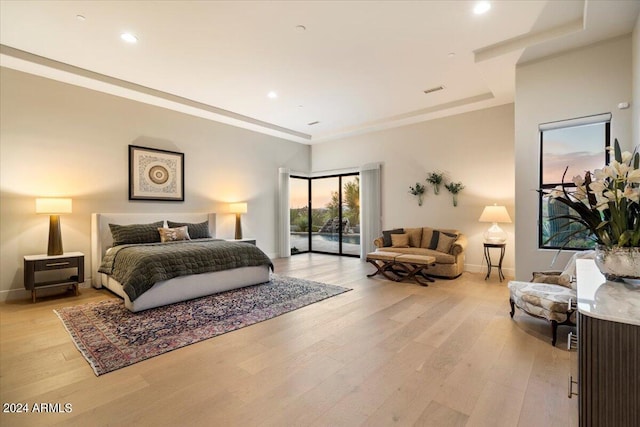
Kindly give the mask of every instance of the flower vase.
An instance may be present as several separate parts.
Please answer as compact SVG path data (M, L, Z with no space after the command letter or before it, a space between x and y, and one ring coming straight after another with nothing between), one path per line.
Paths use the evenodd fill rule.
M418 205L421 206L423 205L423 196L422 194L418 194Z
M457 207L458 201L457 194L453 194L452 199L453 197L453 206L456 207Z
M439 185L437 184L433 184L433 186L434 194L437 195L439 194Z
M596 245L595 263L599 269L605 276L609 280L621 279L629 283L638 282L640 279L640 247L607 247L603 245Z

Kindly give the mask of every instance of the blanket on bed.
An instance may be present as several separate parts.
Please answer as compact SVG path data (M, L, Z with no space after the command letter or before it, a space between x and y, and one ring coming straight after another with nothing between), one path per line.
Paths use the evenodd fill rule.
M228 242L223 240L211 239L198 239L198 240L116 246L108 250L98 271L110 275L123 285L123 289L132 301L149 289L157 282L185 275L219 271L243 267L266 265L273 269L273 264L266 254L254 245L247 243Z

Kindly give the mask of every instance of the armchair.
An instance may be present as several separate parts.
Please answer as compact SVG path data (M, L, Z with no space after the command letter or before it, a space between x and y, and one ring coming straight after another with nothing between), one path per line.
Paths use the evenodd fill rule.
M529 315L545 319L551 322L552 332L552 345L555 346L557 335L557 325L566 325L575 326L575 303L577 297L575 287L575 261L579 258L594 258L594 251L576 252L563 271L534 272L531 282L510 281L508 285L510 293L510 315L513 319L516 306Z

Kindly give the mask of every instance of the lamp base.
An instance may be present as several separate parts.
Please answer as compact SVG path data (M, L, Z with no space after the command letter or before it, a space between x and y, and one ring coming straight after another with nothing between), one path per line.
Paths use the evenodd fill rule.
M241 214L240 213L236 213L236 217L235 234L235 239L238 240L242 239L243 238L242 235L241 218Z
M506 242L507 238L507 233L500 228L497 223L493 223L493 224L483 235L485 243L496 244L501 244Z
M61 236L60 215L50 215L49 234L47 255L50 256L63 255L63 249Z

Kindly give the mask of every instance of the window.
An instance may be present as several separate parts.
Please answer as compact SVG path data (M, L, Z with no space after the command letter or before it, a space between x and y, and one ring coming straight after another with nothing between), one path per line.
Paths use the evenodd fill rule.
M353 256L360 256L360 219L359 194L360 186L358 174L343 174L324 177L309 178L296 176L290 176L290 238L292 255L308 252L315 252Z
M610 126L611 114L600 115L544 124L540 125L540 189L551 189L561 186L570 191L576 190L571 179L577 175L583 175L588 170L600 169L609 162L608 148L610 144ZM539 194L539 248L559 249L559 248L580 250L594 248L594 243L586 229L579 224L572 224L567 218L552 218L576 213L564 204L553 201L550 197Z

